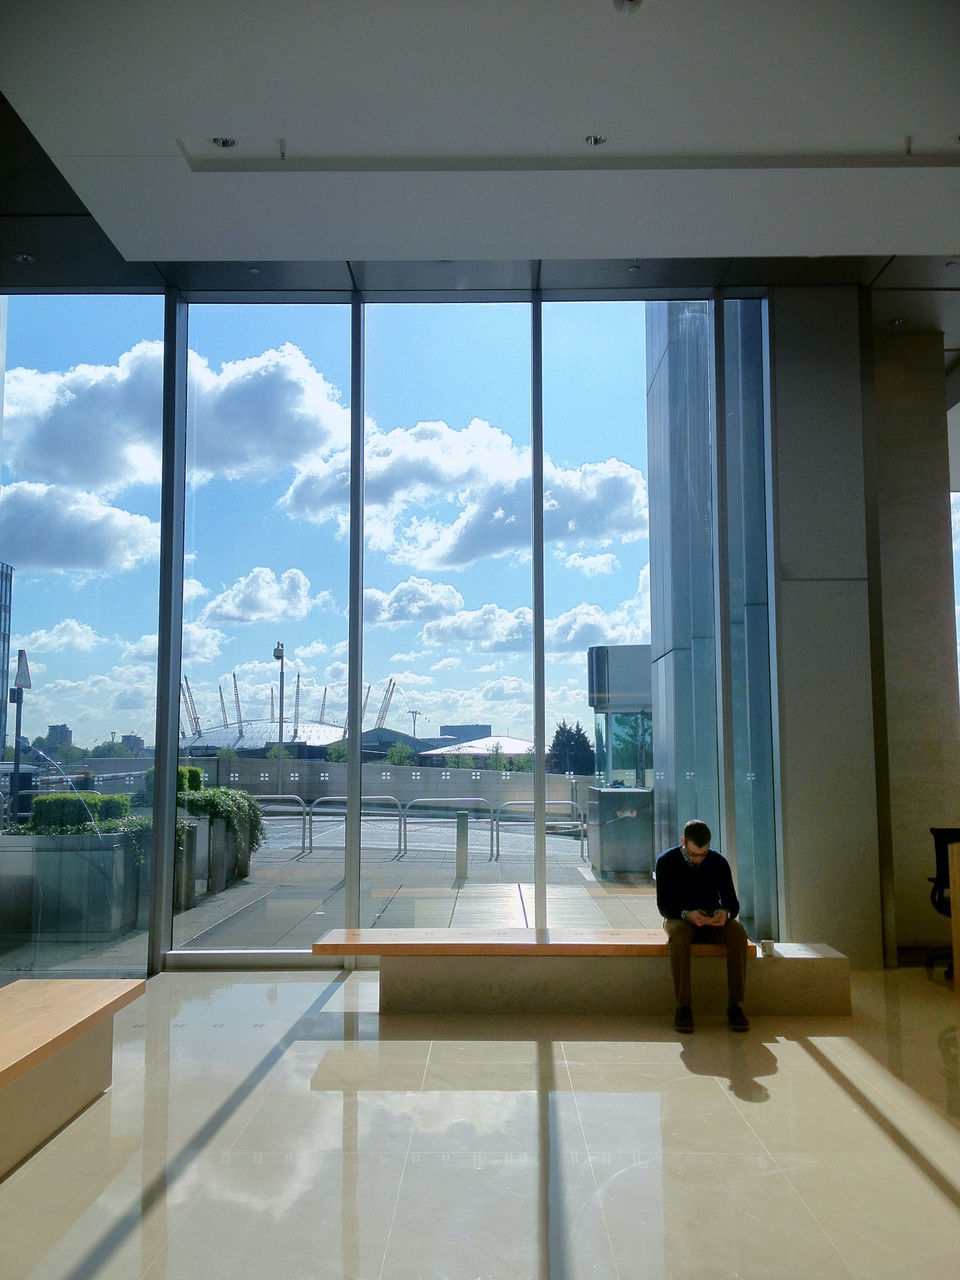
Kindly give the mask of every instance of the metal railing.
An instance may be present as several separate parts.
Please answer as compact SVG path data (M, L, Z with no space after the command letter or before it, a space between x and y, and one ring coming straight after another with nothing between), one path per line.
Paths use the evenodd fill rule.
M483 797L470 796L468 797L420 797L409 801L403 809L403 846L401 856L405 856L408 851L408 828L411 811L416 806L441 806L451 812L448 818L432 818L427 814L423 815L426 821L456 820L456 810L486 809L489 824L490 846L489 861L494 860L494 813L492 803Z
M401 803L395 796L385 795L366 795L362 797L361 810L361 823L367 818L393 816L389 813L379 813L366 811L368 805L384 805L388 810L395 806L397 822L397 858L401 857L403 820ZM347 797L330 795L316 798L309 806L309 844L311 855L313 850L314 811L316 807L328 804L335 804L341 807L345 818Z
M299 817L301 825L301 848L300 859L307 855L307 806L305 801L296 794L259 794L252 797L262 810L265 821L277 817ZM289 811L284 813L284 809Z
M585 858L584 851L586 824L586 814L582 807L572 800L545 801L545 807L548 812L552 809L565 809L569 815L567 822L576 828L579 836L581 861ZM529 823L534 820L533 801L518 800L505 802L496 812L495 818L496 836L496 860L500 861L500 831L505 811L509 809L526 810L530 816L514 819L518 822Z

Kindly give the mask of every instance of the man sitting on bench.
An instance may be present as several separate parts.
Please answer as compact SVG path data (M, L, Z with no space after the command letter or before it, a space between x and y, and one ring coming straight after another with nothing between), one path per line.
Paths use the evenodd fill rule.
M680 845L661 853L656 862L657 903L669 939L671 965L677 1005L674 1024L676 1031L687 1033L694 1031L691 992L691 946L695 943L725 944L727 949L728 1023L732 1030L742 1032L749 1030L749 1022L741 1007L745 990L747 933L735 918L740 910L729 864L723 856L710 848L711 832L706 823L692 819L685 825Z

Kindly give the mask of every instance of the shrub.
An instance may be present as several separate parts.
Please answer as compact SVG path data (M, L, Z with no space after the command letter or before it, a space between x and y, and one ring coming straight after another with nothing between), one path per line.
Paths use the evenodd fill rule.
M64 792L41 795L33 797L30 828L35 831L43 830L52 831L105 822L127 818L130 808L130 797L124 794L102 796L91 793Z
M178 794L178 807L193 815L224 819L228 828L239 843L245 843L249 833L249 852L254 852L260 847L265 833L262 814L259 806L248 793L228 787L215 787Z
M127 794L113 794L95 797L97 801L97 818L106 820L126 818L129 814L131 801Z
M177 773L177 792L194 792L202 790L205 784L204 770L195 766L178 766ZM147 806L152 805L155 770L154 766L145 771L143 787L133 794L132 801L135 806Z

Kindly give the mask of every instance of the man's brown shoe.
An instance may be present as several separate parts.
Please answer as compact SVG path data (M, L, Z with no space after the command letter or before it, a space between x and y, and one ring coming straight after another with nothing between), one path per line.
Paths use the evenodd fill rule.
M691 1006L678 1006L675 1013L674 1027L678 1032L687 1033L693 1032L694 1028L694 1021Z
M730 1029L739 1032L745 1032L749 1030L750 1024L740 1005L735 1003L728 1006L727 1015Z

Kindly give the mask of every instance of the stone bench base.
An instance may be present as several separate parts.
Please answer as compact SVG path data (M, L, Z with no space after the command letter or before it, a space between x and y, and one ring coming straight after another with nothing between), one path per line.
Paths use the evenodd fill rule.
M666 937L657 930L549 930L547 938L533 930L471 931L363 930L332 930L313 946L314 955L380 955L380 1013L530 1013L662 1015L673 1010L674 998ZM746 1008L751 1015L848 1015L851 1011L848 959L825 944L776 944L774 956L759 958L752 943L748 958ZM726 974L724 947L694 947L693 1004L696 1013L724 1013L726 1006Z
M144 980L66 979L32 979L17 981L0 990L0 1179L108 1089L112 1079L113 1013L146 991Z

